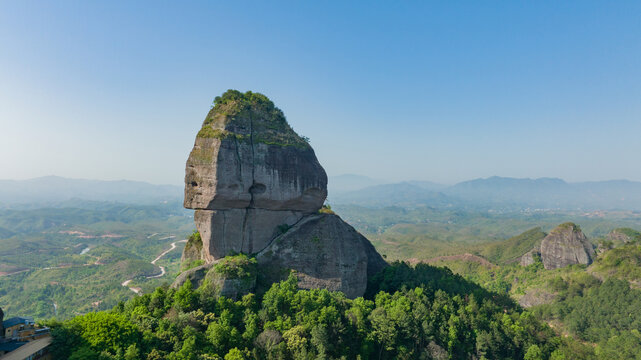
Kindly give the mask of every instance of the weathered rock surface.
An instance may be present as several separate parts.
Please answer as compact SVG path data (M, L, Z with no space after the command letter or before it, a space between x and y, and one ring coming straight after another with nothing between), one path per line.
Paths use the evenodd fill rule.
M527 308L534 306L551 303L556 299L556 295L545 290L541 289L531 289L526 292L526 294L521 297L518 302L522 307Z
M348 297L353 298L363 295L366 289L368 275L372 276L385 267L386 263L368 240L337 216L328 214L308 215L288 231L274 240L269 246L257 255L258 264L263 268L277 269L281 268L292 269L296 271L299 281L298 286L305 289L322 288L330 290L344 292ZM271 281L279 281L278 277Z
M195 261L202 260L202 240L198 232L194 232L188 239L183 250L181 258L181 267L188 266L195 262Z
M203 259L210 261L226 256L231 252L255 253L263 249L276 234L279 226L294 224L306 214L316 212L322 205L327 195L327 175L306 140L295 133L287 123L283 114L269 99L259 94L229 91L217 99L216 104L208 114L202 128L199 132L186 166L184 207L197 210L194 220L203 240Z
M212 261L226 256L232 253L242 252L248 254L253 254L265 248L273 238L280 234L283 229L292 225L301 219L304 213L292 211L279 211L248 208L246 209L211 210L196 210L194 218L203 240L203 249L202 258L206 261Z
M254 291L256 284L256 276L254 275L241 278L232 278L219 274L215 270L211 270L206 274L205 279L209 280L216 290L217 294L234 300L238 300L244 295Z
M534 264L536 262L536 258L540 256L540 250L539 248L535 248L521 256L520 261L520 265L524 267Z
M554 269L563 267L574 264L590 264L594 258L595 254L592 245L587 239L578 226L572 223L566 223L560 225L550 232L543 240L541 244L541 256L545 269Z
M188 270L183 272L179 274L171 285L172 288L178 288L182 286L188 279L195 288L199 287L206 275L214 265L214 263L208 263Z

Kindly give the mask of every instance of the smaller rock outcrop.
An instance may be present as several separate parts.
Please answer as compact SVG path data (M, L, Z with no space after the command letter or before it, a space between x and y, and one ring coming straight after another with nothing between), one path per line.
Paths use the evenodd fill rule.
M239 255L226 257L218 261L207 273L204 280L210 282L210 285L214 288L217 295L222 296L236 300L240 299L243 295L253 292L256 285L257 271L256 260L245 255L241 254Z
M354 298L363 295L367 286L368 276L372 276L385 267L386 263L368 240L336 215L328 214L317 214L306 217L286 232L278 237L267 247L257 255L258 264L262 268L271 270L262 275L268 276L267 283L281 280L289 273L279 269L290 269L295 271L299 280L298 286L303 289L324 288L333 291L342 291L348 298Z
M611 231L606 237L606 239L614 244L626 244L632 242L641 241L641 233L635 230L628 228L619 228Z
M202 264L204 262L202 259L202 240L199 231L194 231L189 237L185 246L181 258L181 269L189 269Z
M540 248L535 248L521 256L520 261L520 265L524 267L531 265L537 262L538 259L539 261L541 256L540 253Z
M589 265L593 261L595 254L593 247L581 230L575 223L565 223L558 226L549 233L543 240L541 244L541 256L545 269L554 269L563 267L574 264L584 264Z
M522 307L527 308L534 306L552 303L556 299L556 295L547 291L543 289L530 289L519 299L519 303Z

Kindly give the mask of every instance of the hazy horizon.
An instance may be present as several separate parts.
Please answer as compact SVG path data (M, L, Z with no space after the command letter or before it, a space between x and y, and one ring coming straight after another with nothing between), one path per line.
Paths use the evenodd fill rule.
M555 177L570 182L624 179L641 182L641 101L641 41L640 3L559 2L509 3L494 7L476 3L363 4L353 3L207 3L174 4L151 2L57 2L4 1L0 5L0 179L21 179L52 175L74 178L114 180L127 179L159 184L182 184L185 163L197 132L215 96L230 88L262 92L273 100L297 132L308 137L328 175L355 173L388 181L424 180L447 184L493 176L524 178Z
M569 181L563 178L546 176L534 178L530 177L514 177L495 175L484 177L478 177L466 179L451 183L439 182L428 179L414 179L410 178L397 180L372 177L365 175L352 173L336 174L328 174L328 179L343 177L362 177L376 182L376 185L382 185L395 184L409 182L427 182L445 186L452 186L464 182L478 180L483 180L493 178L503 178L519 180L530 180L553 179L558 179L570 184L579 183L599 182L620 181L625 181L641 183L641 181L620 178L616 178L599 180L587 180ZM164 186L184 186L184 182L178 183L159 183L150 181L127 178L119 178L107 179L80 177L70 177L51 174L27 178L0 178L0 181L27 181L48 178L52 177L70 180L115 182L122 181L138 182L147 183L151 185Z

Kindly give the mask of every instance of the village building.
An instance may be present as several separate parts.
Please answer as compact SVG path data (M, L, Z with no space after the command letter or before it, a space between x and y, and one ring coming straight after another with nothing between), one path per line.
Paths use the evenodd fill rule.
M44 360L51 359L48 349L51 339L49 328L38 326L31 317L13 317L4 321L4 313L0 307L0 360Z

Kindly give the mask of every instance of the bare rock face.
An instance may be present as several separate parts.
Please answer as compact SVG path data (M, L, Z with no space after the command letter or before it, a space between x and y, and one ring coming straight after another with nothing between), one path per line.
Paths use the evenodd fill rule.
M545 269L554 269L563 267L574 264L590 264L594 258L595 254L592 245L587 239L578 226L572 223L566 223L560 225L550 232L543 240L541 244L541 256Z
M251 208L243 209L213 210L196 210L194 216L195 222L203 240L203 251L200 257L205 261L210 262L224 257L230 254L240 252L248 254L253 254L265 248L272 239L282 232L281 229L289 227L301 219L305 213L298 211L279 211Z
M329 214L317 214L307 216L284 234L278 237L266 248L256 256L260 267L275 270L283 268L295 270L299 280L298 286L305 289L322 288L334 291L343 291L347 297L353 298L364 295L367 284L367 277L375 274L387 265L368 240L337 216ZM282 280L277 276L270 281Z
M520 265L524 267L534 264L536 262L536 258L540 256L540 250L537 248L535 248L521 256L520 261Z
M194 219L201 239L200 254L195 254L193 245L183 258L190 260L199 258L209 265L235 253L256 254L261 270L258 275L278 281L282 272L272 270L284 269L297 271L301 288L323 288L343 291L350 297L363 296L368 277L387 265L368 240L335 215L318 213L327 195L327 177L307 139L296 134L288 124L282 112L264 95L249 92L245 93L229 90L215 101L198 134L186 165L184 207L195 210ZM248 283L240 284L226 278L217 284L223 292L238 295L246 292ZM202 282L208 266L192 269L180 281Z
M525 308L529 308L534 306L551 303L556 299L556 295L547 291L543 289L531 289L526 292L518 301L521 306Z
M210 261L221 258L232 252L255 253L263 249L278 232L279 227L290 226L307 214L315 212L321 207L327 195L327 176L306 139L297 135L287 123L282 112L264 95L248 92L244 94L231 90L215 100L215 105L207 116L197 137L186 166L184 207L196 210L195 221L203 241L203 260Z

